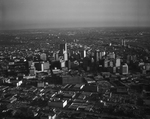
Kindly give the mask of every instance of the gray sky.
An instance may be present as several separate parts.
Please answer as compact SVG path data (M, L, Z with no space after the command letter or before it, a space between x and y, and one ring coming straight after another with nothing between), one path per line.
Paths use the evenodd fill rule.
M36 28L40 28L71 27L93 27L98 26L96 27L129 26L150 26L150 0L0 0L0 29L13 29Z

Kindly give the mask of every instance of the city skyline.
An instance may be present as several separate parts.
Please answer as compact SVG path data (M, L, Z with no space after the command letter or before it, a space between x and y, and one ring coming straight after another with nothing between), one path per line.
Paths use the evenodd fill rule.
M55 28L78 27L150 27L150 10L149 5L150 7L150 1L148 0L113 0L93 0L95 1L89 0L82 0L78 1L68 0L41 0L43 1L37 0L25 0L27 1L19 0L2 0L0 5L0 23L2 27L0 28L1 30L10 29L21 29L44 28Z

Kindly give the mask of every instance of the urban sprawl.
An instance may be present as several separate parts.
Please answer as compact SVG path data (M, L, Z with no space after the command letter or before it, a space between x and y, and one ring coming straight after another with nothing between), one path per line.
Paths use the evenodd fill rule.
M125 31L117 30L102 30L96 29L60 30L53 29L46 31L39 30L27 31L25 30L20 32L16 31L6 31L0 34L1 38L0 39L0 118L7 119L149 119L150 117L150 56L149 50L146 46L147 44L139 40L144 37L150 35L150 32L138 31L131 29L132 30L125 29Z

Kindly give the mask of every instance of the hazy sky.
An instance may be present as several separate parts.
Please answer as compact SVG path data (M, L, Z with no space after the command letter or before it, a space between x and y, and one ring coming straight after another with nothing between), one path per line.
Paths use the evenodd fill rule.
M96 27L127 26L150 26L150 0L0 0L0 29L15 29L34 28L38 28L71 27L89 27L94 26L92 27L98 26Z

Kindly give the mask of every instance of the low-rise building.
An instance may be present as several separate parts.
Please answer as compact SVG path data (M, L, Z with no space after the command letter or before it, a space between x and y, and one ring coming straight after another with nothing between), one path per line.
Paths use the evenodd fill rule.
M55 107L64 108L67 104L67 100L53 99L54 100L50 100L48 103L49 106Z

